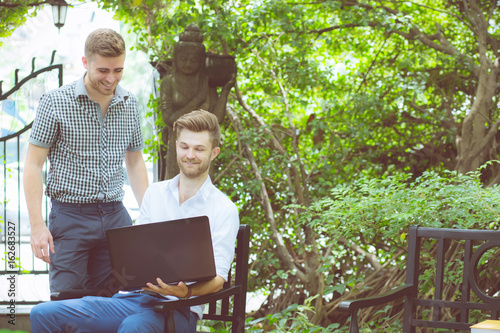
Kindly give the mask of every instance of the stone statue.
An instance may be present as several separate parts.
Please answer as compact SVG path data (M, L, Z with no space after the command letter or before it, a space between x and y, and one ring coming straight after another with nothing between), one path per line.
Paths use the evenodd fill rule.
M161 110L163 120L166 126L162 130L162 141L166 148L166 154L160 152L159 180L169 179L177 175L179 171L176 160L175 139L172 133L172 125L179 117L196 109L203 109L215 114L221 124L225 116L227 100L229 93L235 82L236 72L236 65L234 57L210 54L206 54L202 35L199 28L194 24L189 24L179 36L179 41L174 47L174 55L171 68L166 76L162 79L160 88ZM217 90L218 86L222 88L219 95Z

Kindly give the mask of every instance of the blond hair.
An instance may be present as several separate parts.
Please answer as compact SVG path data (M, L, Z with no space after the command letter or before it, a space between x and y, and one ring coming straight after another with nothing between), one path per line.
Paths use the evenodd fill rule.
M125 43L122 36L114 30L105 28L101 28L96 30L89 34L86 40L85 45L85 57L89 58L96 54L105 57L116 57L120 56L125 53Z
M193 132L199 132L208 131L211 140L212 148L219 147L221 135L220 127L217 118L214 114L204 110L198 109L183 115L174 122L173 127L174 132L177 139L182 129L187 129Z

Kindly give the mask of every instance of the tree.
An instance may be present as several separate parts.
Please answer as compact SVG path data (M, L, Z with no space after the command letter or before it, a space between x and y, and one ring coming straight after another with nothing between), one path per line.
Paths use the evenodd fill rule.
M102 1L104 8L113 8L121 18L129 20L139 35L139 47L148 51L154 61L169 58L176 37L188 23L196 22L205 34L205 43L211 51L235 54L238 61L238 83L230 105L224 133L226 148L216 181L240 204L242 221L252 224L254 253L258 256L251 267L260 276L253 287L269 290L268 301L257 315L284 310L290 303L302 303L309 295L323 295L337 269L328 264L336 259L320 234L309 225L298 222L304 207L327 195L333 184L349 182L363 174L382 175L401 170L412 173L416 177L429 169L469 171L497 156L498 109L495 98L498 93L498 67L494 66L498 51L498 7L489 1L423 1L419 2L334 0L285 2L281 1L202 1L168 2L142 0L129 5L124 1ZM375 269L380 265L380 257L369 253L369 246L358 236L337 239L345 249L362 257ZM327 297L313 300L316 311L313 322L328 322ZM490 165L483 174L484 179L495 183L499 167Z
M368 14L366 25L382 28L387 36L400 36L416 51L405 52L402 56L410 57L411 62L399 62L399 68L425 85L418 90L408 89L409 97L407 101L408 112L402 112L400 120L428 123L433 120L440 120L445 130L450 132L446 136L454 138L456 153L447 155L442 153L439 159L446 161L448 165L456 160L455 169L463 173L475 170L481 165L498 156L497 143L497 136L499 125L498 103L495 99L500 90L499 75L499 61L500 31L495 18L498 13L498 7L494 2L470 0L465 1L409 3L345 1L341 5L355 9L363 8ZM421 151L428 154L443 151L439 144L431 143ZM497 168L490 168L488 176L491 183L496 183L500 180ZM423 76L424 80L417 78ZM428 98L425 93L433 98Z
M1 2L0 3L0 38L4 37L8 37L19 27L25 23L27 18L30 17L35 16L40 6L53 3L53 0L40 1L32 0L34 1L20 0L6 0ZM0 41L0 47L2 44Z
M316 225L302 222L313 204L330 196L333 186L351 183L364 176L383 178L400 171L411 174L410 182L430 170L457 170L464 173L475 169L489 160L498 158L499 140L498 80L499 10L494 2L478 0L428 0L413 2L375 0L263 1L234 0L222 1L100 0L99 4L130 24L132 33L137 34L137 47L149 54L152 61L160 62L172 57L172 47L179 33L190 23L196 23L204 34L206 47L214 53L228 53L236 56L238 67L237 85L229 102L228 116L223 124L224 147L215 181L239 206L242 223L251 223L253 232L252 290L265 289L269 297L255 317L281 311L294 303L301 304L312 295L320 295L311 302L316 311L312 322L326 324L331 320L340 285L356 289L341 278L358 265L377 270L390 253L383 242L373 252L373 243L381 238L365 238L362 231L335 238L335 243L327 241L331 234L320 231ZM491 184L500 182L498 164L489 164L482 172L482 180ZM335 221L324 219L323 223L335 226Z

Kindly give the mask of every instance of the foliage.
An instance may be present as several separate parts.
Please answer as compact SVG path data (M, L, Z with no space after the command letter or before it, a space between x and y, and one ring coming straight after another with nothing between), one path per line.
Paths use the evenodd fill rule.
M44 6L53 4L57 0L0 0L0 38L8 37L11 36L14 31L25 23L28 17L35 17L40 9ZM72 3L84 2L87 0L66 0L70 7ZM2 46L2 42L0 39L0 47Z
M210 52L235 54L238 65L237 85L228 102L228 114L223 124L223 150L217 161L215 183L238 204L242 223L251 224L253 233L250 290L265 289L269 298L253 316L258 318L282 312L288 318L290 304L304 305L308 298L315 312L304 311L313 323L325 326L342 320L334 310L340 296L354 289L369 288L363 279L369 271L400 265L405 246L404 231L409 224L444 225L455 227L496 227L498 209L494 203L497 187L482 188L486 185L499 183L500 167L495 163L489 164L478 173L465 174L499 155L498 52L500 48L499 9L493 2L472 0L466 1L431 0L415 1L336 0L304 1L193 0L181 1L148 0L99 0L99 5L130 25L130 33L136 35L136 48L147 53L151 61L161 62L172 57L173 46L178 36L189 23L197 23L204 35L204 43ZM388 281L397 283L399 275Z
M339 184L332 189L330 196L312 204L302 216L302 222L310 225L324 242L322 249L328 249L324 256L325 279L331 285L324 290L334 301L331 305L338 305L340 296L350 295L352 299L359 292L377 291L388 286L394 287L404 282L404 271L406 248L406 234L410 225L433 227L465 229L487 229L498 230L500 217L500 190L498 186L484 187L479 178L480 172L464 174L446 171L442 174L427 172L414 180L408 174L397 174L384 178L363 177L348 185ZM457 293L456 274L462 271L461 264L451 258L448 263L445 285L448 293ZM433 292L433 274L435 268L432 244L426 244L424 251L430 257L423 261L428 264L423 280L428 282L428 294ZM490 269L481 278L480 284L489 288L492 295L498 291L498 272L494 269ZM484 257L486 267L497 267L498 251ZM387 314L378 318L371 317L373 322L369 324L372 328L389 322ZM331 320L336 323L346 319L337 313L333 313ZM449 251L459 258L464 253ZM375 283L369 283L375 276L380 279ZM397 326L397 318L390 316ZM333 269L325 270L333 264Z
M29 5L27 1L23 0L9 0L3 1L0 5L0 38L5 37L9 37L17 27L21 26L25 22L28 17L36 15L37 7L35 6ZM0 46L3 44L0 40Z
M330 332L337 333L346 331L348 327L343 327L339 329L339 324L334 323L327 327L323 327L312 324L309 320L309 313L314 312L314 309L311 304L312 299L308 298L303 305L293 304L280 313L272 314L260 319L249 321L249 328L245 331L258 333L265 332L288 333L306 333L326 333ZM267 328L262 328L264 322L266 327ZM312 298L316 298L319 295L317 295Z
M170 58L176 38L189 23L196 23L204 34L207 51L234 54L238 64L238 83L228 103L228 116L223 124L224 149L217 162L216 184L238 204L242 223L251 224L254 235L251 289L269 289L268 300L254 316L258 317L283 311L291 304L302 304L313 295L324 295L313 300L312 321L327 326L332 302L340 293L362 283L359 278L344 272L357 271L367 267L378 267L391 260L395 249L404 247L403 240L388 240L390 246L385 246L377 230L397 233L399 224L392 225L394 219L404 221L412 208L398 206L399 215L384 205L388 219L370 223L369 217L376 218L384 212L372 212L360 227L365 228L356 240L347 238L336 246L327 240L335 228L326 226L318 233L316 224L300 223L301 212L329 195L332 187L353 182L370 190L369 179L390 180L389 175L403 172L413 176L404 180L412 181L431 170L440 171L457 169L464 173L497 156L496 134L497 104L493 102L498 91L482 91L476 87L495 87L499 69L494 65L499 39L496 20L499 8L478 2L421 1L415 2L325 0L316 2L296 1L219 1L101 0L99 4L130 24L132 33L137 34L137 48L147 52L151 60L160 62ZM325 224L350 226L361 217L348 214ZM499 167L491 163L481 176L494 183ZM428 223L441 221L430 212L421 218L435 218ZM455 202L448 201L436 206L434 212ZM469 223L464 210L460 217ZM364 185L355 181L366 177Z
M443 175L430 171L412 181L410 174L396 174L380 179L365 177L358 179L347 185L340 184L331 189L331 195L312 204L308 209L308 223L319 233L326 233L330 236L341 235L345 237L361 234L365 237L374 237L381 235L389 240L393 240L396 246L404 237L404 231L410 225L417 225L429 227L443 227L463 229L486 228L497 229L500 218L500 193L498 185L485 188L479 179L479 173L461 174L455 171L445 171Z
M145 135L145 146L144 153L148 155L152 160L156 162L158 157L158 152L161 148L161 132L153 131L149 137ZM148 107L148 111L145 116L154 120L153 122L156 129L164 126L163 120L161 116L158 112L159 108L159 98L154 98L152 95L147 105Z

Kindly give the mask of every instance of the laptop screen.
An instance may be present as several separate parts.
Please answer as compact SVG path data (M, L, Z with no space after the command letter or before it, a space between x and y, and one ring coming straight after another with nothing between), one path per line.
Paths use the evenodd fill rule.
M216 274L209 221L207 215L195 217L116 228L108 230L106 234L111 260L113 274L124 290L139 289L146 286L147 282L157 284L156 277L161 278L163 282L168 283L205 281L214 278Z

